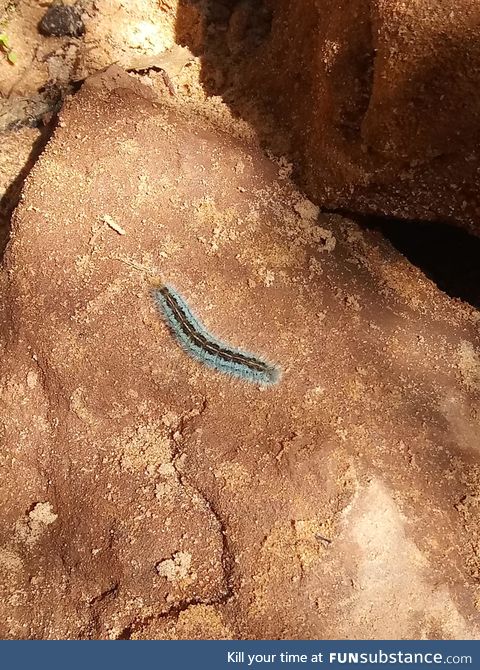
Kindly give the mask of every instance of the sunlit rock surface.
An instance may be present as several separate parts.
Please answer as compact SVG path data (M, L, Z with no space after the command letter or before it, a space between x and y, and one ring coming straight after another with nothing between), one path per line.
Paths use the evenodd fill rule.
M196 637L399 637L466 638L478 636L480 364L477 312L449 298L378 236L339 216L325 216L290 183L284 164L271 163L251 140L236 137L185 107L155 103L139 83L115 68L89 82L67 103L54 136L28 178L1 273L0 517L1 633L3 637L89 638ZM156 312L149 293L153 277L160 275L182 293L212 332L233 345L263 354L284 369L279 385L264 390L218 374L190 359L177 345Z

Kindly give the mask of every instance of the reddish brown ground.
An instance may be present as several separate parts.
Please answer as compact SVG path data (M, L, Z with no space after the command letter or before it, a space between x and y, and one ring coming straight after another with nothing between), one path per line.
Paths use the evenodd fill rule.
M2 363L0 402L1 477L0 536L1 636L15 638L276 637L479 638L479 446L480 347L478 311L446 296L377 234L337 215L322 214L290 181L292 166L286 158L268 160L254 138L257 133L283 152L289 145L256 96L231 98L237 89L222 65L175 50L157 54L180 38L197 52L205 43L209 18L182 4L173 22L173 3L163 15L163 37L138 54L136 27L145 19L144 33L156 27L158 6L128 4L125 40L108 22L107 2L89 23L84 44L94 46L96 33L105 51L86 50L75 63L90 72L121 52L126 68L139 56L154 58L170 73L178 95L172 98L158 69L131 79L116 68L103 78L92 79L67 103L54 136L28 178L0 276L0 344ZM155 312L148 289L158 273L176 286L212 330L229 342L263 354L281 365L285 373L279 386L264 390L220 376L190 360L177 346ZM243 3L229 19L225 40L219 38L209 56L226 48L233 68L264 35L248 28L249 3ZM13 149L2 155L3 175L15 175ZM205 95L216 87L223 90L224 100ZM315 161L311 184L322 184ZM15 137L33 139L35 131L25 130ZM249 123L231 115L242 108ZM121 235L105 221L112 221L127 232ZM325 175L334 159L326 153Z

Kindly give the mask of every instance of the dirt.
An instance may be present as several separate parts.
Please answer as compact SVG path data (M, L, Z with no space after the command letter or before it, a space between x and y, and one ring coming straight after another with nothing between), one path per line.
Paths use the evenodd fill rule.
M292 175L318 189L317 162L307 171L308 155L291 154L282 107L268 109L269 86L245 93L244 58L263 59L270 39L280 41L277 15L255 3L94 3L85 7L85 37L74 42L53 38L48 49L35 27L41 8L20 2L7 27L21 64L5 70L16 90L5 97L7 116L47 82L66 100L58 121L43 118L44 107L17 114L20 130L3 132L9 151L1 157L6 221L37 150L25 168L23 158L40 135L54 134L28 175L15 215L0 277L1 439L0 573L2 637L55 639L314 638L480 638L479 443L480 346L478 310L450 297L392 247L377 230L366 229L345 216L322 212L292 180ZM225 377L191 360L172 338L155 309L149 290L158 274L173 284L220 339L264 355L283 369L282 382L266 390ZM116 66L88 80L77 93L75 82L114 61L139 72L130 76ZM53 46L60 77L51 76L53 63L36 58ZM27 124L40 113L40 130ZM353 108L362 109L362 90ZM333 162L322 163L326 175Z

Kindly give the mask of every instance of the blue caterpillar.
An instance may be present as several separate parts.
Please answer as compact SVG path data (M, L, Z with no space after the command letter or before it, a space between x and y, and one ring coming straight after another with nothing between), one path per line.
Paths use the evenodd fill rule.
M279 381L282 372L278 367L254 355L232 347L223 343L207 331L205 327L192 312L186 302L172 286L162 285L153 289L153 297L158 308L173 335L185 351L195 359L215 370L240 378L247 381L264 385L272 385Z

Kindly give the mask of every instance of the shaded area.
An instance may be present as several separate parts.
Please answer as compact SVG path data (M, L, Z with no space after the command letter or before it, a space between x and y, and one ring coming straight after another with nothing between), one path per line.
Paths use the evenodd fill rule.
M374 216L362 216L348 212L341 212L365 228L377 230L383 234L397 250L429 277L443 291L453 298L461 299L480 310L480 238L450 224L436 221L419 221L403 220Z
M240 115L255 126L260 124L259 130L264 133L265 118L257 113L258 106L265 104L260 91L255 90L250 79L252 64L257 68L259 52L270 34L272 18L272 12L267 3L260 0L256 2L249 0L219 0L211 2L204 0L180 0L176 18L176 41L180 44L186 46L197 56L201 58L202 67L200 75L200 80L208 95L220 95L235 115Z

